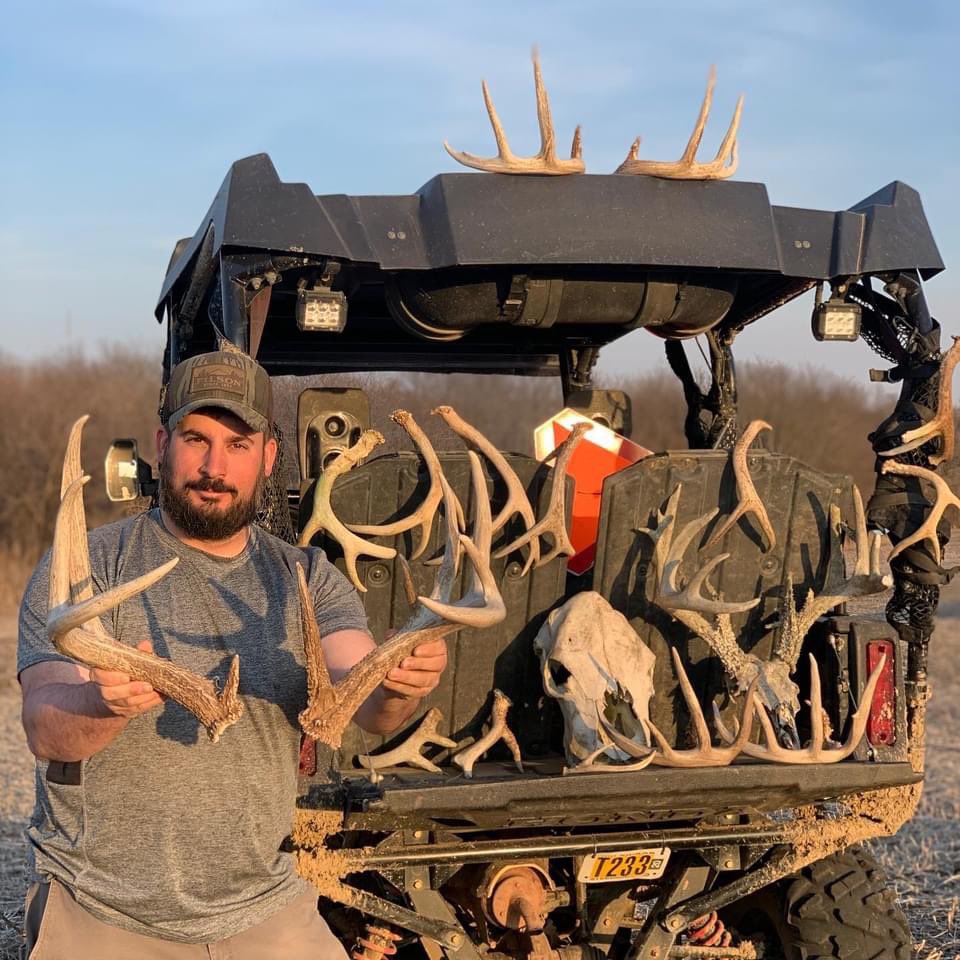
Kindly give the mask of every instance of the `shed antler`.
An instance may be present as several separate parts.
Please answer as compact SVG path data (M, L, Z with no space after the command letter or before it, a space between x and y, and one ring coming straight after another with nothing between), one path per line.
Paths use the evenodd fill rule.
M452 757L453 762L462 769L466 778L472 778L474 765L488 750L498 742L503 741L510 751L518 771L523 772L522 758L519 743L507 723L507 715L512 704L509 698L498 689L494 689L489 731L473 743Z
M368 654L335 684L331 679L323 655L320 635L302 567L298 566L299 594L307 669L308 704L299 717L304 733L334 749L340 748L343 734L358 708L383 680L387 673L423 642L448 635L466 626L481 629L504 620L506 610L490 567L491 517L486 485L479 459L471 450L469 454L476 512L472 540L459 532L456 521L455 497L444 477L442 481L447 529L447 543L431 597L418 597L418 608L405 626L379 647ZM458 601L450 602L460 547L467 553L472 569L470 590Z
M572 456L581 439L592 428L592 424L581 422L574 425L568 437L544 462L556 458L552 474L549 502L544 515L536 524L509 544L499 549L493 556L498 559L524 546L536 537L548 535L553 539L553 548L538 560L538 566L543 565L562 555L571 556L576 552L570 540L566 526L566 493L567 467Z
M377 772L393 766L409 764L432 773L440 773L441 769L421 753L422 747L433 744L450 749L457 747L457 742L438 733L439 724L443 718L440 710L434 707L427 712L413 733L398 746L384 753L373 755L361 755L356 758L365 769Z
M384 438L378 431L368 430L363 432L357 443L339 454L325 469L315 483L313 506L311 515L298 540L298 546L307 546L315 534L323 530L340 544L347 572L355 587L362 592L367 592L357 573L356 563L359 556L366 555L385 560L393 559L396 555L396 549L369 543L350 531L335 515L331 503L331 493L336 479L363 461Z
M166 575L179 562L176 557L147 574L97 595L93 594L85 515L82 494L89 477L81 475L80 448L85 416L76 421L71 430L63 467L60 508L58 512L51 556L47 632L59 652L90 667L122 672L136 680L149 683L155 690L181 704L203 724L213 742L242 715L243 705L237 695L239 676L239 657L233 656L223 692L219 693L213 681L190 672L156 655L133 648L109 636L98 617L125 600L142 592Z
M450 406L444 405L436 408L433 413L440 416L450 428L470 446L484 455L500 474L507 488L508 495L507 500L492 522L492 533L496 534L515 513L520 515L528 532L535 524L535 515L522 483L501 452L476 428L467 422ZM533 537L529 544L529 552L523 573L538 563L540 555L539 540Z
M671 648L672 659L683 697L688 709L697 740L697 747L681 751L670 745L662 733L651 720L644 721L658 746L652 757L652 764L680 768L722 766L728 765L745 749L752 731L752 719L756 706L756 680L750 685L743 705L738 735L729 743L721 747L714 746L703 712L678 653L675 648ZM600 722L616 746L633 757L647 757L650 752L612 727L601 714Z
M879 457L893 457L916 449L935 437L941 437L941 447L939 453L932 454L928 459L930 464L935 466L952 459L955 445L954 411L952 400L952 385L954 369L960 360L960 337L954 336L953 344L942 360L938 390L937 411L930 420L918 427L905 431L902 435L902 444L892 449L880 452Z
M420 529L420 540L409 559L416 559L422 554L428 543L436 511L443 498L443 492L440 478L441 466L435 450L424 432L416 422L412 414L404 410L396 410L391 415L391 419L404 428L419 450L427 467L430 482L428 492L419 507L408 516L387 524L380 525L366 524L350 524L348 529L363 536L394 536L417 527Z
M805 636L818 619L847 600L884 591L892 585L891 576L880 573L881 561L880 556L881 536L878 530L868 534L862 499L859 489L854 485L853 489L856 529L856 559L852 576L846 577L842 563L835 563L842 551L840 510L836 504L831 505L829 515L829 538L828 561L826 577L820 593L809 590L801 610L797 611L794 596L792 578L787 575L772 656L787 663L791 671L796 668Z
M952 507L960 508L960 499L953 492L945 479L931 470L919 466L888 461L882 465L882 473L914 477L931 483L935 490L935 499L930 511L922 523L913 533L899 541L887 559L892 560L910 546L926 541L930 544L931 551L937 564L941 564L941 547L937 532L937 527L946 510Z
M756 437L761 431L773 429L770 424L761 420L755 420L750 423L738 439L732 452L732 462L738 501L736 508L717 529L705 545L706 550L717 544L739 519L748 513L752 513L756 518L767 542L765 551L773 548L776 543L776 536L765 507L757 492L750 475L748 463L748 450Z
M486 81L482 81L483 96L497 143L498 155L492 158L482 158L468 153L454 150L445 140L444 148L453 159L468 167L496 173L561 175L582 173L586 170L582 158L580 126L575 131L569 160L558 159L556 155L555 138L547 92L543 82L538 53L534 47L532 55L541 143L540 151L532 157L517 157L511 150L491 97Z
M716 69L711 65L706 90L698 118L681 160L668 162L638 159L640 138L635 139L625 160L614 173L621 174L639 174L657 176L665 178L701 180L729 178L736 170L738 165L737 135L743 107L743 95L739 96L730 125L713 161L705 163L696 163L696 157L711 108L716 77Z

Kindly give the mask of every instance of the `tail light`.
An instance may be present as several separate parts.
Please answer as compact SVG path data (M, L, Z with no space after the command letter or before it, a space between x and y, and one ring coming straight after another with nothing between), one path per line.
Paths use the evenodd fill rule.
M885 655L885 662L882 668L869 713L866 732L867 739L873 746L890 746L896 742L896 696L895 673L895 650L893 642L888 639L870 640L866 645L866 663L867 677L874 671Z

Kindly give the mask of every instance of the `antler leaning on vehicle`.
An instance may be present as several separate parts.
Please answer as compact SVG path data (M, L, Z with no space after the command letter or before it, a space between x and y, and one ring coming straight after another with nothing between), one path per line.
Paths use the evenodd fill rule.
M387 673L423 642L446 636L466 626L482 629L504 620L506 610L490 567L491 519L488 492L479 458L470 450L471 478L474 490L475 510L473 539L462 534L457 527L455 497L446 480L442 479L447 535L443 558L431 597L418 597L418 608L405 626L379 647L368 654L337 682L331 680L323 654L320 634L303 569L298 563L299 594L307 671L308 703L298 718L305 733L333 749L339 749L344 732L359 707L383 680ZM467 553L472 569L470 589L459 601L450 602L460 548Z
M391 415L392 420L404 428L419 450L427 468L430 482L427 494L420 506L408 516L388 524L379 525L367 524L348 524L348 529L361 536L394 536L419 526L420 532L419 542L409 558L416 559L422 554L428 544L434 517L443 497L440 462L432 445L424 432L416 422L412 414L404 410L396 410Z
M765 507L756 490L749 472L748 459L749 448L758 434L765 430L772 430L771 424L761 420L755 420L749 424L738 439L732 451L732 462L738 501L736 508L716 530L705 545L705 549L709 549L720 541L739 519L748 513L752 513L756 518L767 542L764 551L772 549L776 543L776 536Z
M62 472L61 503L57 517L51 556L47 622L48 635L61 653L90 667L121 672L136 680L149 683L155 690L179 703L202 723L213 742L242 715L243 705L237 695L239 679L239 657L232 658L223 692L219 693L213 681L190 672L157 655L133 648L109 636L99 617L125 600L142 592L166 575L179 562L176 557L145 575L95 596L93 592L82 487L91 479L83 475L80 458L82 430L88 416L75 421L70 433Z
M562 555L571 556L576 552L570 540L566 525L566 491L567 467L571 458L583 436L592 428L592 424L581 422L574 425L569 435L558 448L545 458L544 464L555 458L555 463L552 474L549 502L543 517L532 527L509 544L499 549L493 556L499 558L519 549L537 537L550 536L553 541L553 548L539 559L538 566L543 565Z
M682 487L679 483L668 500L665 510L658 511L656 527L640 529L654 542L653 562L656 586L655 602L707 643L720 658L728 674L736 680L741 691L748 688L755 672L750 657L739 647L729 615L748 611L758 605L760 598L739 602L726 602L710 599L702 595L701 590L711 572L730 555L721 554L707 561L691 577L683 590L678 585L679 570L689 544L719 512L714 510L686 524L679 534L674 538L674 528ZM703 614L713 617L712 624Z
M605 731L617 747L633 757L649 758L654 765L683 768L721 766L729 765L747 746L752 730L752 718L756 710L756 678L750 685L743 705L738 735L729 743L721 747L714 746L703 712L678 653L675 648L670 648L677 678L696 734L697 746L691 749L679 750L671 746L656 725L650 720L641 721L648 727L653 738L657 743L658 749L652 752L641 746L612 727L600 713L600 721ZM618 770L623 768L614 765L606 765L605 769Z
M508 725L507 720L508 712L512 704L509 698L498 689L494 689L490 723L487 733L452 757L452 761L462 769L466 778L472 778L474 764L497 742L503 741L510 751L517 769L522 773L523 769L522 757L518 741Z
M930 482L935 487L935 500L922 524L911 534L898 542L887 559L892 560L909 547L917 543L929 542L936 564L941 565L941 547L937 532L937 527L946 510L952 507L960 508L960 499L953 492L944 478L932 471L919 466L887 461L882 466L881 473L913 477Z
M491 97L486 81L482 81L483 96L498 148L498 156L491 158L482 158L466 152L456 151L445 141L444 148L455 161L472 168L496 173L519 174L540 174L559 175L583 173L586 169L582 157L580 126L575 129L569 160L556 158L555 137L547 92L543 82L538 53L534 47L532 55L541 143L540 151L532 157L517 157L511 150Z
M765 741L764 745L747 742L742 747L742 753L754 758L792 764L836 763L851 755L859 744L865 732L875 691L886 662L886 654L882 656L866 682L862 702L851 719L850 728L845 744L838 746L830 746L829 734L822 705L821 682L818 665L815 658L810 654L810 673L811 689L810 702L811 740L804 749L786 749L779 744L772 722L762 707L758 707L757 712ZM728 742L740 742L742 731L736 736L725 727L714 706L716 724L721 737Z
M357 558L363 554L385 560L393 559L396 555L396 550L390 547L369 543L350 531L335 515L331 503L332 488L338 477L347 472L366 458L385 438L376 430L366 430L361 435L357 443L339 454L324 470L315 483L312 513L298 540L298 546L307 546L315 534L323 530L340 544L347 572L356 589L364 593L367 589L360 580L356 567Z
M447 405L436 407L432 412L440 416L453 432L485 457L500 474L506 486L508 494L507 500L492 522L492 533L496 534L514 514L519 514L524 522L525 530L529 531L536 523L535 514L522 483L503 455L477 428L463 420L453 408ZM537 565L540 557L539 540L535 538L530 540L528 557L523 570L524 575L532 566Z
M696 163L696 157L711 108L716 77L716 68L711 66L708 77L707 87L696 124L681 159L670 162L643 160L638 159L640 136L635 139L624 162L616 169L615 174L636 174L657 176L665 178L703 180L728 178L736 171L738 164L737 134L742 113L744 99L742 94L738 99L731 123L713 161L706 163Z
M450 749L457 747L457 742L438 733L439 724L443 718L440 710L434 707L427 712L413 733L398 746L381 754L371 755L361 755L356 758L364 768L376 772L394 766L409 764L432 773L440 773L441 769L420 752L424 746L432 744Z
M952 400L952 385L954 369L960 360L960 337L954 336L952 346L943 358L941 364L936 413L930 420L918 427L906 431L901 435L902 444L892 449L880 452L879 457L892 457L914 450L936 437L941 437L941 452L929 455L928 460L931 465L936 466L953 458L955 443L954 410Z
M800 611L796 607L792 579L788 574L785 582L772 656L789 664L791 672L795 668L799 659L804 638L816 621L847 600L884 591L892 585L892 578L880 572L881 534L877 531L868 534L862 498L858 488L853 485L853 496L856 518L856 558L852 576L846 577L842 563L836 563L842 552L840 511L838 505L831 505L829 515L829 546L826 578L820 592L816 594L810 589ZM884 464L890 468L900 464Z

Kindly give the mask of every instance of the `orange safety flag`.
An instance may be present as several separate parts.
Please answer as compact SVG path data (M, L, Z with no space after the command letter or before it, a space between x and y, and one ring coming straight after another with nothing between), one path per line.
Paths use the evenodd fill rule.
M542 460L551 454L569 435L574 425L579 422L593 423L592 428L584 436L568 463L567 475L575 481L569 534L576 553L568 562L569 572L582 575L592 567L595 559L603 483L606 477L653 453L571 408L565 408L535 429L534 436L536 457Z

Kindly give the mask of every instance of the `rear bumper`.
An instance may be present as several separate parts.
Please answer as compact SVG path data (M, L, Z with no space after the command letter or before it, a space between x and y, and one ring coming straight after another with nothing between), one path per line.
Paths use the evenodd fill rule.
M791 765L746 762L720 768L676 769L653 767L631 773L563 776L540 769L521 774L500 764L478 765L473 780L452 773L431 776L406 770L387 775L377 786L362 777L350 777L336 785L311 785L299 805L308 808L345 808L347 830L454 829L656 823L678 820L698 820L730 813L764 812L842 798L855 793L911 784L923 779L906 763L855 763Z

